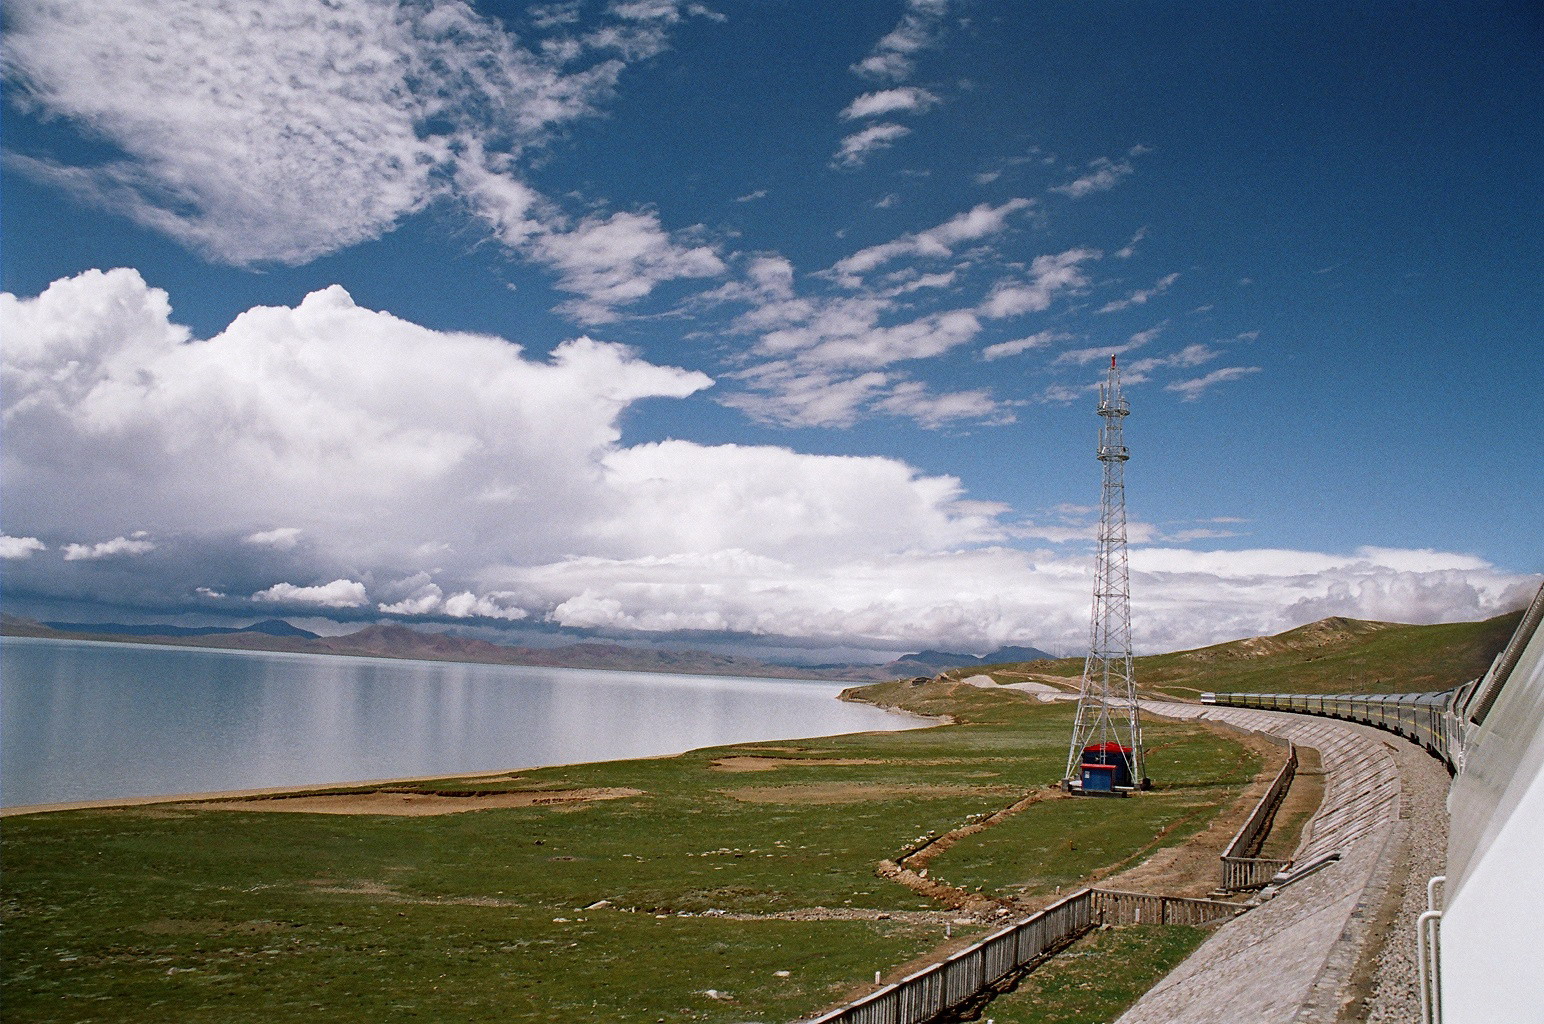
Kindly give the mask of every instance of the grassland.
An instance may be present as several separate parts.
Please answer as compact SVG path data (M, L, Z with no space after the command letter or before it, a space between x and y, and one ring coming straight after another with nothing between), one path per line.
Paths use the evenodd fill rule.
M537 770L486 780L444 780L415 788L475 802L475 793L632 789L635 797L429 816L331 815L157 806L8 817L3 834L4 1002L7 1021L659 1021L787 1021L855 992L855 985L937 948L948 925L957 940L984 929L873 872L923 834L947 830L1060 776L1071 708L1039 704L1014 693L936 683L906 691L906 704L955 716L959 724L924 730L708 749L677 757ZM1253 773L1251 758L1237 743L1190 724L1153 723L1154 778L1191 780L1134 801L1086 801L1041 817L1036 807L1005 822L1013 836L940 856L937 871L953 881L1026 894L1075 883L1079 873L1123 864L1180 839L1209 818Z
M992 1001L986 1015L998 1024L1103 1024L1116 1018L1194 950L1210 933L1209 929L1181 926L1140 925L1100 929L1081 939L1024 979L1014 991Z
M1192 698L1202 692L1417 692L1449 689L1482 675L1518 625L1521 611L1481 621L1433 625L1407 625L1338 618L1321 620L1275 636L1252 638L1192 650L1138 658L1135 665L1136 676L1143 690ZM984 670L1005 683L1031 676L1075 681L1084 666L1080 658L991 667Z

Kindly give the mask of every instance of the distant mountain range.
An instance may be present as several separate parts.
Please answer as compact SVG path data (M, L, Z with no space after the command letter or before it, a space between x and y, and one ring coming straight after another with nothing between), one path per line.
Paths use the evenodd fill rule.
M220 635L236 633L258 633L271 636L316 639L321 635L295 626L282 619L269 619L243 627L182 627L162 624L134 625L111 623L82 623L44 622L42 625L61 632L137 636L181 637Z
M371 625L348 635L324 637L275 618L243 627L183 627L160 624L43 623L0 612L0 632L6 635L148 643L207 648L253 650L606 670L867 681L936 674L946 669L1050 658L1035 648L1006 647L981 657L928 650L881 665L790 666L698 650L670 650L601 643L581 643L549 648L498 645L482 640L419 630L400 625Z

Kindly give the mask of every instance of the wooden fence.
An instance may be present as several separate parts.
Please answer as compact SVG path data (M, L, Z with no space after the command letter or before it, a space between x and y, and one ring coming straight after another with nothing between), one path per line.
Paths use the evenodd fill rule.
M1146 924L1203 925L1221 919L1234 917L1248 909L1245 905L1215 900L1168 896L1100 889L1093 890L1095 913L1098 923L1111 925Z
M920 1024L962 1004L1017 969L1039 959L1092 928L1095 922L1093 890L1084 889L1017 923L1008 926L939 962L807 1023L816 1024Z
M810 1021L805 1024L923 1024L967 1002L1018 969L1034 964L1099 924L1204 924L1244 912L1247 906L1219 901L1154 895L1099 889L1083 889L1017 923L1008 926L939 962Z
M1273 876L1292 863L1290 859L1272 859L1255 857L1269 832L1275 816L1293 781L1298 764L1296 745L1290 744L1287 761L1221 857L1221 889L1229 892L1258 888L1268 883Z

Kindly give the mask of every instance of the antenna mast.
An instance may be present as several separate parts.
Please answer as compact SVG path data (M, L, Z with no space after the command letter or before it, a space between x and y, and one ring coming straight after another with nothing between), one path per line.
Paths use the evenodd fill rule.
M1088 776L1096 780L1116 776L1108 782L1095 781L1086 791L1148 788L1131 648L1129 577L1123 471L1129 455L1123 440L1123 420L1129 413L1129 404L1122 394L1116 360L1112 354L1106 382L1100 385L1098 414L1102 419L1096 455L1104 469L1089 651L1085 663L1065 777L1067 788L1084 791L1085 763L1118 766L1115 771ZM1119 767L1130 773L1123 781Z

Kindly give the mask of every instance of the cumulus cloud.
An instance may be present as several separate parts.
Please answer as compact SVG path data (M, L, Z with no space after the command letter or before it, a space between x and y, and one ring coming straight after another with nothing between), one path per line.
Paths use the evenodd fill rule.
M853 168L862 166L873 153L888 148L901 138L911 134L911 129L903 125L886 122L871 125L842 139L832 159L832 165Z
M921 639L944 649L984 652L1008 642L1075 647L1085 642L1092 557L989 545L876 557L863 554L821 565L733 550L623 559L571 558L519 572L518 584L532 594L570 595L552 607L551 621L574 627L649 631L667 634L685 630L721 631L758 636L790 636L893 650L914 647ZM1416 622L1459 621L1498 614L1523 604L1539 580L1489 567L1405 572L1363 557L1287 551L1202 553L1166 550L1144 560L1133 550L1133 623L1139 652L1171 650L1284 630L1329 613Z
M1183 401L1196 401L1210 388L1214 385L1238 379L1262 371L1261 367L1250 366L1246 367L1225 367L1214 370L1200 377L1167 384L1165 390L1177 392L1181 395Z
M156 544L148 539L142 531L130 537L121 536L95 544L67 543L63 548L65 561L85 561L124 556L133 556L146 554L156 549Z
M854 99L840 114L841 118L850 120L901 112L922 112L941 102L938 96L925 89L908 86L866 93Z
M938 42L943 19L948 12L948 0L908 0L904 14L897 26L879 40L870 54L862 61L852 66L851 70L863 77L875 79L903 80L913 74L917 55Z
M1108 158L1100 157L1090 162L1086 173L1065 184L1051 187L1051 191L1060 193L1072 198L1079 198L1094 193L1111 189L1123 179L1133 173L1134 168L1129 160L1112 161Z
M685 398L713 384L704 374L650 364L625 347L580 337L536 361L501 338L435 331L356 305L341 287L315 292L296 306L249 309L213 338L198 340L172 321L169 297L129 269L61 279L35 299L0 294L0 328L8 339L0 365L8 523L31 534L44 524L80 535L121 533L120 554L140 545L129 523L178 541L159 571L190 574L160 581L165 592L180 594L218 578L220 592L265 594L263 601L305 601L298 578L354 582L428 574L411 588L376 598L394 613L512 619L533 605L489 575L492 566L540 564L574 550L629 559L722 543L780 557L823 558L832 550L926 549L989 536L992 517L964 498L957 480L923 476L897 460L809 457L786 449L670 443L624 448L618 421L630 404L651 397ZM765 256L749 273L756 290L773 295L790 287L787 261ZM365 607L358 591L328 582L325 597ZM229 583L261 572L268 579L244 589Z
M689 397L712 384L704 375L648 363L621 346L579 338L536 360L501 338L434 331L354 304L342 289L323 289L295 306L250 309L213 338L195 339L171 321L168 297L124 270L67 278L34 299L0 296L0 415L4 416L7 537L110 537L68 567L37 557L7 563L8 591L45 599L89 593L103 600L163 607L197 597L225 608L304 607L348 618L387 616L455 621L534 621L588 629L711 630L894 650L920 645L982 651L1006 642L1075 644L1085 631L1092 559L1071 519L1045 528L1005 525L1006 507L971 499L957 478L925 474L893 458L808 455L785 447L669 441L624 445L618 421L637 400ZM1531 579L1463 554L1369 547L1347 554L1268 550L1193 552L1174 543L1132 550L1138 645L1152 651L1283 629L1324 612L1431 622L1497 613L1521 600ZM806 373L808 415L839 418L854 405L935 425L1007 416L989 394L935 392L895 371L784 363L793 380ZM787 262L760 256L747 285L772 302L794 301ZM1051 552L1009 546L1038 536L1067 544ZM153 542L153 557L110 557Z
M35 537L16 537L8 535L0 535L0 559L11 560L18 560L30 558L32 554L47 550L47 546Z
M294 548L298 543L302 531L295 527L281 527L269 530L254 532L244 538L245 543L270 547L281 550L289 550Z
M278 583L253 595L252 600L259 602L292 605L304 605L338 609L357 608L368 603L366 588L362 582L344 579L338 579L326 584L313 586L298 586L285 582Z

